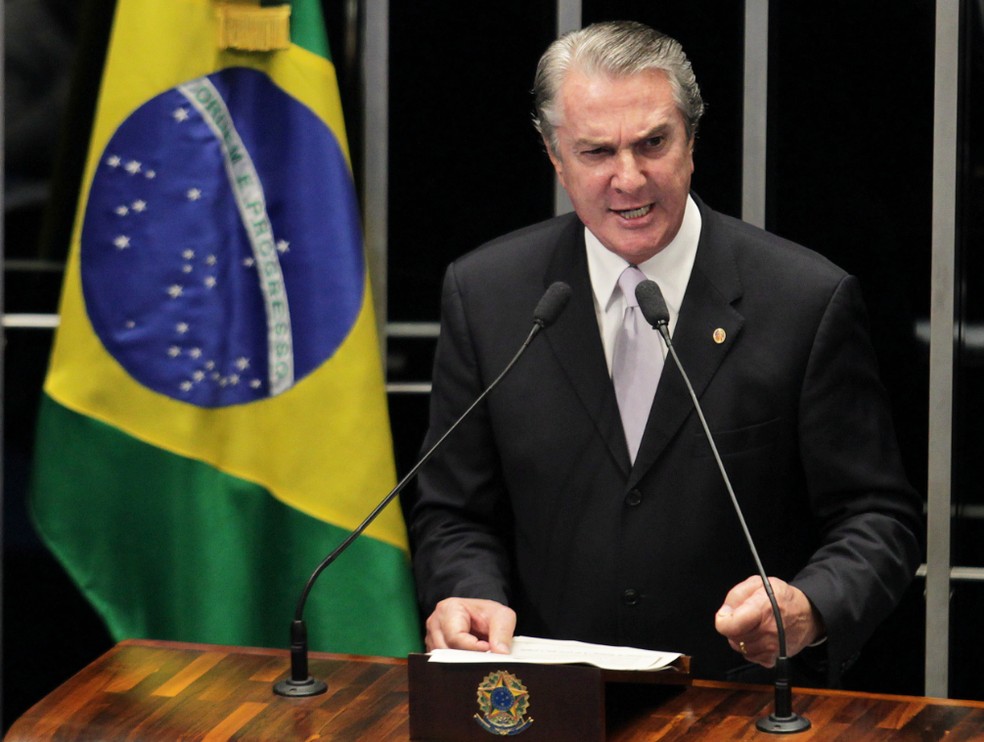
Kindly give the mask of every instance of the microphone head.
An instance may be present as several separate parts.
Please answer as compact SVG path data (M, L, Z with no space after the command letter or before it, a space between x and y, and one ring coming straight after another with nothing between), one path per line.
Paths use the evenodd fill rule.
M534 311L534 321L542 328L548 327L557 319L565 308L570 298L572 291L568 284L559 281L550 285L540 300Z
M635 293L639 308L646 320L655 328L668 325L669 319L669 312L661 291L658 285L653 281L648 279L641 282L636 286Z

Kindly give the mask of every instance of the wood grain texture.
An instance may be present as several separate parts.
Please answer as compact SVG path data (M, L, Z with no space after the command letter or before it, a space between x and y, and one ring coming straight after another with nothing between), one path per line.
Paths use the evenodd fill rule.
M5 740L200 740L363 740L378 742L409 739L407 666L405 660L311 653L311 672L329 683L327 694L305 699L285 699L272 693L271 683L288 673L287 651L145 641L122 642L42 700L13 725ZM984 703L804 689L794 691L794 708L812 721L812 729L791 738L798 740L984 740ZM771 711L772 688L697 681L689 688L652 688L608 713L608 739L617 742L692 740L762 740L775 738L756 731L753 721ZM550 739L549 729L534 724L521 740Z

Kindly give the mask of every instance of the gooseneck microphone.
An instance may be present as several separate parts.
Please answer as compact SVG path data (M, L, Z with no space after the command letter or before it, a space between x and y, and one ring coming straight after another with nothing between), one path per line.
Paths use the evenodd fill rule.
M739 504L694 390L672 343L668 328L669 312L659 287L653 280L644 280L636 286L636 296L640 310L645 318L662 337L685 383L702 427L730 497L771 606L776 624L779 649L776 665L774 712L758 720L755 725L760 731L777 734L786 734L808 730L811 725L809 720L793 712L784 626L778 604Z
M299 598L290 631L291 639L290 654L291 664L289 677L274 684L273 691L279 695L291 697L304 697L317 695L326 692L327 684L323 681L310 676L308 670L308 647L306 626L302 616L307 598L317 578L331 564L358 538L383 510L403 489L452 433L502 380L510 371L540 331L555 322L565 308L571 296L571 287L562 281L551 284L539 301L533 313L533 326L524 342L503 370L420 459L417 463L366 517L364 521L317 566L309 578Z

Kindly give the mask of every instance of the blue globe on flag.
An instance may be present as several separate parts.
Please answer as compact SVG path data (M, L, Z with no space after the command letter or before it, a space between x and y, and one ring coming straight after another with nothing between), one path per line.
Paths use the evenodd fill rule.
M93 177L81 234L82 289L90 322L107 351L141 384L168 397L209 408L248 403L285 392L332 356L349 334L362 306L365 266L357 205L347 160L331 130L317 115L273 83L266 74L247 68L229 68L173 88L140 105L118 128L106 146Z

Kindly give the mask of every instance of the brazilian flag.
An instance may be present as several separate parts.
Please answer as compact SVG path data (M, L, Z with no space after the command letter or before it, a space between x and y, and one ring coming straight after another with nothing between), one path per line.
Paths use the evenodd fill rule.
M317 0L294 0L288 35L289 5L264 7L245 0L118 0L73 230L57 332L40 411L32 504L37 530L105 620L115 639L139 637L239 645L286 646L297 597L311 571L393 485L395 475L376 327L338 90ZM403 523L394 505L322 576L305 609L313 649L399 657L419 648L419 630Z

